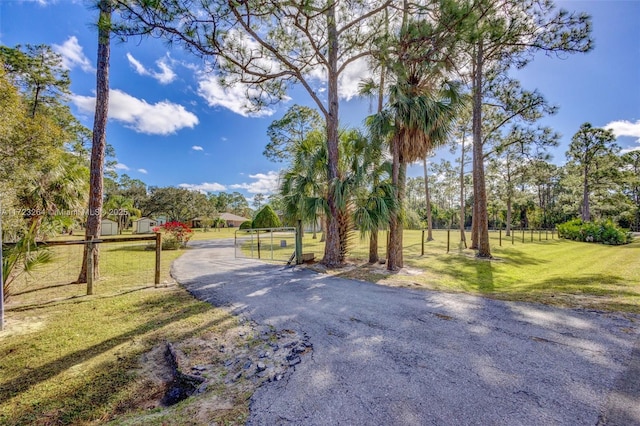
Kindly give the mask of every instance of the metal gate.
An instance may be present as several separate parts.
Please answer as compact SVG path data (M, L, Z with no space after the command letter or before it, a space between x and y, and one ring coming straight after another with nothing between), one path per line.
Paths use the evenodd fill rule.
M296 228L291 227L276 228L242 229L235 231L234 253L236 258L247 258L289 263L294 262L296 250Z

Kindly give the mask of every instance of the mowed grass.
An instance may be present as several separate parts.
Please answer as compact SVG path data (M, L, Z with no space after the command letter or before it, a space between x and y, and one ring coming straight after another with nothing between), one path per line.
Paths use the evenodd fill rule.
M640 313L640 238L628 245L615 246L560 240L549 232L534 233L532 242L530 232L525 232L523 244L521 231L516 231L513 240L502 233L501 247L498 231L490 231L491 248L494 259L490 260L475 259L475 251L461 247L459 230L450 230L450 249L447 254L447 230L434 230L434 241L425 242L423 257L421 245L422 231L404 230L404 257L406 270L393 274L388 274L383 265L368 266L364 264L368 258L368 239L361 240L358 234L353 236L349 260L359 266L343 271L341 275L387 284L452 292L465 292L503 299L540 302L566 306ZM304 252L313 252L318 260L322 258L324 244L312 239L310 234L304 234ZM381 232L379 239L380 256L384 259L386 242L386 232Z
M154 252L135 244L131 245L103 245L101 259L101 277L95 287L95 296L85 296L86 285L64 283L62 276L77 277L80 259L74 254L57 253L55 264L66 270L56 272L56 281L21 282L7 306L5 330L0 333L0 425L102 424L118 416L140 410L141 403L161 397L163 389L157 385L153 386L139 374L141 356L167 341L176 342L205 334L220 334L238 322L225 312L193 298L182 288L173 284L169 274L170 262L183 253L179 251L162 252L161 285L156 288L153 283ZM242 422L247 410L246 402L242 401L229 410L220 412L205 422ZM160 420L160 424L182 424L181 419L189 418L189 399L172 408L176 421ZM53 264L38 273L53 276Z

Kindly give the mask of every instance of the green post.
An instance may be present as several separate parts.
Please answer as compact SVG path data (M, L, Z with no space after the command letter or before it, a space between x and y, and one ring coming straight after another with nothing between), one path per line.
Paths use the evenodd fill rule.
M296 226L296 245L295 249L296 257L296 264L300 265L301 264L303 263L302 254L303 254L302 239L302 221L298 219Z

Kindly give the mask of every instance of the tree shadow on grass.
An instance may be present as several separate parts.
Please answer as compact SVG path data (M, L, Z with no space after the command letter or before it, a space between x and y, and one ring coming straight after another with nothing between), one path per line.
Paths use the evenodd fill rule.
M447 270L443 272L452 279L461 281L465 283L465 287L484 293L492 293L495 289L495 281L493 260L486 259L466 258L462 259L455 256L451 256L442 259L442 262L448 265Z
M83 363L122 344L137 338L145 339L144 335L171 324L208 311L210 307L205 304L199 304L190 309L183 309L165 317L158 315L132 330L113 337L90 347L69 354L54 360L46 364L33 369L27 370L24 374L0 384L0 401L5 401L11 398L17 397L39 383L46 381L72 367ZM201 331L224 322L227 319L223 316L192 329L185 333L186 337L192 336ZM141 304L137 309L141 312L149 312L160 302L152 300ZM86 386L91 388L95 385L91 383ZM106 372L105 377L110 375ZM18 422L13 424L22 424Z
M526 291L554 290L559 293L576 294L587 294L597 296L640 296L640 291L624 290L629 287L627 281L621 277L617 276L602 274L587 274L581 276L569 278L563 277L551 278L522 287L526 293Z

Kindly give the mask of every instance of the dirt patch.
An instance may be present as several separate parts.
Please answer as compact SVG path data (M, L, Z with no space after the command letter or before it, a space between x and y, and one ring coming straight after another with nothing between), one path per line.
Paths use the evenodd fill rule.
M314 349L306 336L291 330L277 330L268 326L262 326L250 321L242 320L240 325L220 334L211 333L174 343L164 342L140 358L141 367L137 372L138 379L147 391L147 397L136 402L136 406L143 411L156 409L152 417L162 416L163 409L170 413L169 401L174 403L180 401L171 401L171 397L179 393L176 371L181 375L199 379L198 386L188 391L187 402L189 416L199 424L224 423L241 423L248 409L248 400L255 390L264 383L282 380ZM174 364L167 355L168 346L172 348ZM148 419L149 413L144 413L143 418Z
M18 319L9 318L5 318L4 330L0 332L0 339L6 338L12 336L17 336L29 334L37 331L45 327L46 323L46 317L42 316L34 316L32 317L26 317Z

